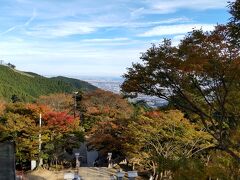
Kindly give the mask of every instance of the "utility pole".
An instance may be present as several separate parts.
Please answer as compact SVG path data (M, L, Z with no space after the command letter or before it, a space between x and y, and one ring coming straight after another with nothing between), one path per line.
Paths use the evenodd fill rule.
M40 112L39 121L40 132L39 135L39 166L42 166L43 162L43 159L41 157L41 147L42 143L41 138L41 132L42 120L42 116Z
M77 104L77 96L78 92L74 92L74 118L76 118Z

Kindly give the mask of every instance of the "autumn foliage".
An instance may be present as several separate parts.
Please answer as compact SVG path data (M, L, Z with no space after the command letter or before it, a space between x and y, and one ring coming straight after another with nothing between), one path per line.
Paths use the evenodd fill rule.
M182 40L178 46L173 46L170 40L165 40L158 46L154 45L141 55L142 63L137 63L132 66L124 76L125 80L122 86L123 91L128 95L141 93L162 98L166 100L175 107L186 113L191 120L200 122L208 132L217 141L216 148L221 149L239 161L240 161L240 153L237 142L232 141L231 134L234 130L238 131L240 113L240 95L239 90L240 86L239 82L240 76L240 50L238 46L232 42L232 38L229 34L229 30L227 26L219 25L211 32L204 32L201 30L193 30Z
M74 118L72 115L69 115L65 112L57 112L52 111L45 113L43 117L44 123L44 125L48 127L51 130L57 130L63 132L61 133L69 131L71 128L72 130L74 129L74 125L78 125L75 123L79 123L79 121L75 119Z
M73 106L73 99L71 95L69 94L57 93L59 94L51 94L46 96L40 96L37 101L38 105L39 104L45 105L50 107L55 111L66 111L70 112L72 110Z
M110 121L119 118L127 118L131 116L133 112L133 108L127 100L123 99L124 98L119 95L115 94L111 92L101 90L98 90L84 94L83 98L80 105L80 111L82 112L83 116L83 124L86 129L86 130L91 129L92 126L96 123L103 121Z
M41 156L46 162L51 162L59 158L57 157L64 152L64 150L75 147L83 140L82 130L79 125L79 120L75 119L72 115L70 115L65 112L57 112L47 106L43 105L31 104L16 103L14 104L8 104L5 109L3 115L0 120L0 135L1 141L12 140L16 143L16 157L18 162L22 162L29 161L32 159L38 160ZM41 152L39 152L39 135L41 132L41 141L42 145ZM40 114L42 114L42 127L39 126L39 122Z

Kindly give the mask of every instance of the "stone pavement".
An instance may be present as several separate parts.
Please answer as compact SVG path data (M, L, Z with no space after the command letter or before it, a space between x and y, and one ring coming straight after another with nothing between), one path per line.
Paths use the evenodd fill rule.
M100 167L102 168L96 167L83 167L79 168L79 171L78 171L81 178L81 180L110 180L112 176L116 174L115 170L106 168L107 167Z
M112 169L109 169L105 167L80 167L78 171L78 175L79 174L81 178L81 180L111 180L112 175L116 175L116 170ZM64 174L69 172L76 173L77 171L78 170L70 170L54 171L50 171L43 169L39 169L35 171L33 171L27 174L25 179L28 180L63 180Z

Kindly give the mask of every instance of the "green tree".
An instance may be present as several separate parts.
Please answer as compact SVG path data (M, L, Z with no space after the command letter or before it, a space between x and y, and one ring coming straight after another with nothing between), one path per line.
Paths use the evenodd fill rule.
M84 91L89 91L97 89L96 87L86 82L75 79L67 78L63 77L47 78L34 73L28 72L24 72L17 70L12 69L6 66L0 65L0 98L4 98L5 100L10 101L13 94L15 94L24 102L31 102L36 101L39 96L52 94L57 93L66 93L71 94L72 92L80 89Z
M11 99L12 103L20 102L21 101L18 96L14 94L15 95L12 95Z

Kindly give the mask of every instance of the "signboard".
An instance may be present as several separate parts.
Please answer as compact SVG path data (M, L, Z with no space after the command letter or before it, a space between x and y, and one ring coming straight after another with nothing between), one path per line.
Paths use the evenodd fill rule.
M31 170L33 170L37 167L37 163L36 160L31 160Z
M130 178L134 178L138 176L138 175L137 171L128 171L128 177Z
M3 142L5 143L0 143L0 177L1 177L0 179L9 179L14 180L16 179L15 170L15 147L14 143L10 142Z
M64 176L64 180L73 180L74 178L74 173L68 172L69 173L65 173Z

